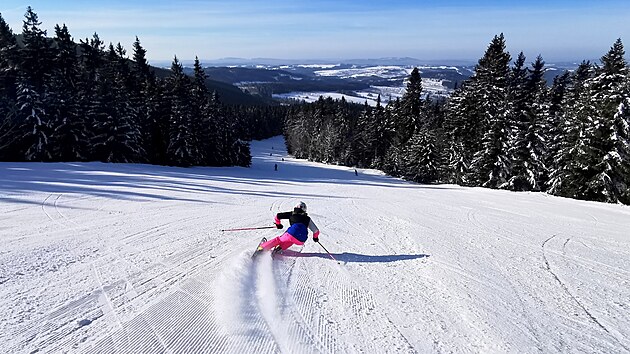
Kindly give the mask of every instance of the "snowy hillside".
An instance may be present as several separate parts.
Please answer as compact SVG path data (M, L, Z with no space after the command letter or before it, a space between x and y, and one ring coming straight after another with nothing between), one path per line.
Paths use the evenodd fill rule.
M571 200L533 193L519 193L453 186L416 185L368 171L311 163L288 157L279 138L254 143L252 168L175 168L141 165L86 163L0 163L0 352L5 353L162 353L433 353L449 352L462 353L629 353L630 345L630 207ZM265 253L254 261L249 256L261 238L280 234L276 229L222 233L221 229L271 225L275 212L288 210L300 199L309 205L309 213L322 232L320 240L337 262L312 240L273 259Z

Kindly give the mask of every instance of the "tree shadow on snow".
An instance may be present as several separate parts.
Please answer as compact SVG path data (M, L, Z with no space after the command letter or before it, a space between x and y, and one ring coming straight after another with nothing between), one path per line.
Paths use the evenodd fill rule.
M368 255L345 252L343 253L330 253L338 262L355 263L383 263L419 259L429 257L429 255L425 254L407 255L403 254L399 255ZM281 256L290 257L314 257L332 260L327 253L300 252L289 250L284 250Z

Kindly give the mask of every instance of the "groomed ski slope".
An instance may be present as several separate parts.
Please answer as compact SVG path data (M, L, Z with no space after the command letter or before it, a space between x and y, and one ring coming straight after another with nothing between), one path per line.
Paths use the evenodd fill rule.
M516 193L450 185L418 185L391 178L374 171L352 169L297 160L287 156L281 138L252 143L252 168L175 168L141 165L86 163L0 163L0 353L438 353L630 353L630 207L571 200L538 193ZM322 234L320 240L338 262L334 261L311 239L302 248L296 247L273 259L267 253L253 260L249 257L260 239L280 234L276 229L222 233L221 229L271 225L274 213L289 210L299 200L305 201Z

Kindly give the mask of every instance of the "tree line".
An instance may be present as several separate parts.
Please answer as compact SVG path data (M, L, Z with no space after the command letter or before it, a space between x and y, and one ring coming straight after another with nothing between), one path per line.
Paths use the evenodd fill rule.
M345 101L320 98L318 102L293 108L288 114L284 132L289 151L299 157L317 161L382 170L391 175L422 183L450 183L516 191L545 191L554 195L586 200L630 204L630 73L621 39L617 40L598 64L584 61L575 70L557 75L550 86L543 77L546 70L544 59L539 55L528 67L525 55L521 52L514 61L506 50L505 39L502 33L494 37L476 66L474 75L464 82L446 99L434 99L423 94L420 71L416 68L411 72L403 97L384 106L378 101L375 107L365 106L358 110Z
M168 76L160 80L147 62L146 52L137 37L133 45L132 58L128 58L126 51L120 44L106 46L97 34L75 43L65 25L56 25L54 37L49 39L32 7L27 8L20 37L15 35L0 14L0 161L91 161L145 163L182 166L205 165L214 166L249 165L251 161L249 142L252 138L265 138L280 134L284 112L281 108L232 106L223 105L216 92L209 92L206 83L206 75L199 60L195 60L193 77L185 76L181 62L175 56Z

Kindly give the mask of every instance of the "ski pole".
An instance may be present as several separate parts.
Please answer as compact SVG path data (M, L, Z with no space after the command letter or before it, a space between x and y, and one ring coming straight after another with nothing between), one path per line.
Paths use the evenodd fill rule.
M326 252L333 260L339 264L340 264L340 262L336 260L328 250L319 242L317 242Z
M258 227L244 228L226 229L220 230L221 232L232 231L241 231L250 230L267 229L276 228L276 226L268 226L264 227Z

